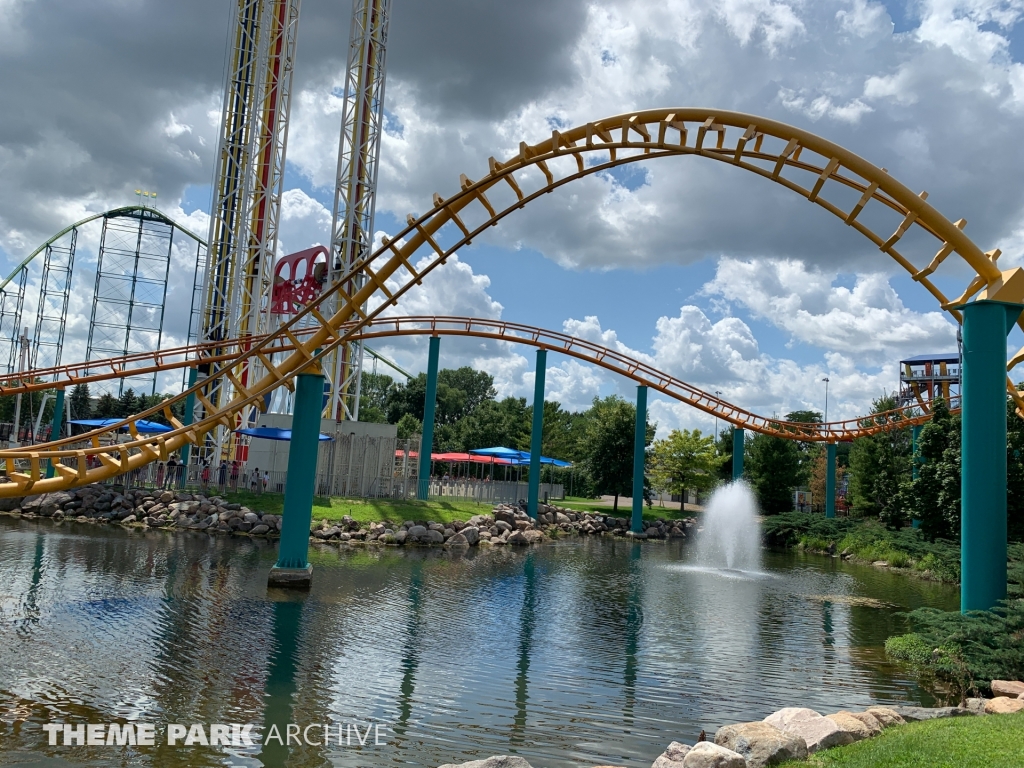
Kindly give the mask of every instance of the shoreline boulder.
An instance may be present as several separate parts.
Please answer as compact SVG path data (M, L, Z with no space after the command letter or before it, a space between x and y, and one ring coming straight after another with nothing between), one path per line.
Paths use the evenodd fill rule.
M763 722L773 726L786 733L803 738L809 754L832 747L854 743L854 738L848 731L843 729L834 721L809 708L790 707L782 709L765 718Z
M745 757L748 768L761 768L778 764L790 760L802 760L807 758L808 753L806 744L803 738L787 733L772 725L762 721L725 726L719 729L714 736L714 743L727 748Z

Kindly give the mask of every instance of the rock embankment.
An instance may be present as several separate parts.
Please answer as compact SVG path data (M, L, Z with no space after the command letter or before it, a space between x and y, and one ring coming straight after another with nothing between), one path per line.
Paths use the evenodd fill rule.
M904 706L872 707L860 712L840 711L826 716L808 708L790 707L779 710L760 721L724 726L716 732L712 741L701 739L693 746L675 740L653 761L652 768L765 768L793 760L804 760L819 750L850 744L879 735L886 729L914 721L1019 710L1007 706L1004 702L1019 702L1024 709L1024 683L1013 681L992 681L994 699L968 699L966 707L943 707L931 708ZM522 757L496 756L467 763L445 765L440 768L532 768ZM610 765L596 768L615 768Z
M400 524L383 521L366 524L347 516L335 521L314 521L310 529L311 539L316 542L355 546L369 544L401 546L406 545L458 547L491 546L524 546L562 535L606 535L647 539L685 539L697 523L694 519L645 521L643 534L629 532L629 519L596 513L576 512L541 503L536 521L516 506L498 505L488 514L442 524L431 521L406 521ZM269 537L280 535L281 516L247 508L219 497L168 490L134 489L119 491L100 485L88 485L74 490L0 500L0 512L32 518L47 518L57 521L72 520L84 523L109 523L129 526Z

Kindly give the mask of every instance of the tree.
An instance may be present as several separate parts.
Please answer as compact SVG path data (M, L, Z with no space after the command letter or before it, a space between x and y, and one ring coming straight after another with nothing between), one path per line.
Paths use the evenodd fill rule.
M422 435L423 423L410 414L404 414L399 421L397 425L397 437L404 440L410 438L415 435Z
M493 376L484 372L474 370L470 367L464 366L457 369L445 369L440 371L438 375L439 389L442 385L462 393L461 402L461 410L454 410L449 414L450 421L457 421L472 412L484 402L494 400L496 396L496 391L493 385Z
M1024 421L1016 412L1016 404L1011 398L1007 398L1007 495L1008 533L1011 540L1024 540ZM1018 391L1024 390L1024 382L1017 385Z
M747 453L750 459L745 464L748 468L747 473L762 510L767 514L776 514L793 509L793 489L799 484L800 464L800 453L795 441L758 433L747 445Z
M70 409L73 417L77 419L87 419L91 418L92 408L88 384L82 383L74 386L71 391L69 398Z
M651 451L651 472L655 487L683 496L687 490L705 492L714 487L717 481L717 471L724 458L716 454L713 436L703 436L699 429L691 430L672 430L667 439L655 441Z
M502 446L522 450L529 450L532 409L527 406L525 398L507 397L500 401L489 400L482 403L472 412L459 422L458 428L461 450L469 450L488 447Z
M617 512L618 496L632 493L633 473L633 443L635 430L636 410L634 405L613 394L605 399L595 398L588 414L588 426L585 437L585 450L584 466L593 481L596 493L615 495L613 511ZM647 422L645 445L650 445L653 439L655 427Z
M907 505L913 516L920 520L922 532L931 539L942 538L958 540L960 532L961 498L960 449L961 426L959 416L951 414L945 402L940 398L933 401L932 408L933 417L921 430L918 446L919 459L917 479L908 484L906 496Z
M359 417L361 421L376 423L387 423L387 415L388 399L396 384L390 376L364 371L361 375Z
M796 485L800 486L809 485L812 473L812 467L818 453L822 451L820 444L814 442L796 441L799 461L797 481ZM807 424L822 424L822 412L807 410L798 410L787 414L785 418L788 422Z
M102 419L119 417L119 402L109 393L104 393L99 398L93 413L93 417Z
M135 414L140 410L138 398L133 389L129 388L123 391L118 401L118 411L114 416L122 418Z
M852 474L850 484L850 494L854 514L862 516L878 516L890 527L896 529L901 527L907 522L907 501L900 491L910 479L912 443L910 428L888 431L860 438L854 441L850 451L850 467ZM897 408L894 396L886 396L872 402L872 414Z

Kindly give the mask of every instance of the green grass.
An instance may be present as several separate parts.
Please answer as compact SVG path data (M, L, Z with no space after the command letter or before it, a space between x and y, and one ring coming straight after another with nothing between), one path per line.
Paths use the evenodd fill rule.
M612 506L599 503L595 500L576 497L568 497L564 500L552 500L554 505L579 512L597 512L604 515L614 515L620 517L629 517L631 513L631 507L620 503L617 512L613 512ZM662 519L670 520L687 518L695 516L695 512L683 512L677 509L663 508L656 506L649 508L645 505L643 514L643 518L647 520Z
M1019 768L1024 765L1024 713L981 717L961 717L914 723L888 729L879 736L850 745L831 749L812 755L808 762L792 761L783 764L783 768L811 767L830 768Z
M426 501L332 497L314 497L312 515L314 520L339 520L346 514L362 524L383 521L398 523L408 520L446 523L455 520L465 520L477 514L489 514L492 508L490 504L454 500L450 501L433 500ZM247 491L223 494L228 501L238 503L255 510L273 514L281 514L283 507L283 494L268 493L257 494Z

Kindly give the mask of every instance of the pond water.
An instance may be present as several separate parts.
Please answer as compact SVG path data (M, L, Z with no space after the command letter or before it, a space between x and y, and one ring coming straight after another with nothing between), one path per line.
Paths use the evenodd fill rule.
M464 554L427 550L313 548L314 582L308 595L269 590L265 585L277 548L264 541L0 518L0 766L433 766L507 753L523 754L536 768L605 765L646 768L671 740L693 741L701 730L763 717L781 706L800 705L830 711L879 703L931 703L906 674L884 661L884 638L904 627L900 612L924 605L956 609L955 589L825 557L766 553L761 573L718 571L689 565L687 545L588 538L528 549L471 550ZM348 724L350 745L310 746L167 746L166 724L254 724L253 735L291 724ZM158 746L48 746L43 723L105 723L126 721L155 723ZM359 746L350 728L373 723L383 744ZM306 734L312 742L323 739L319 726Z

